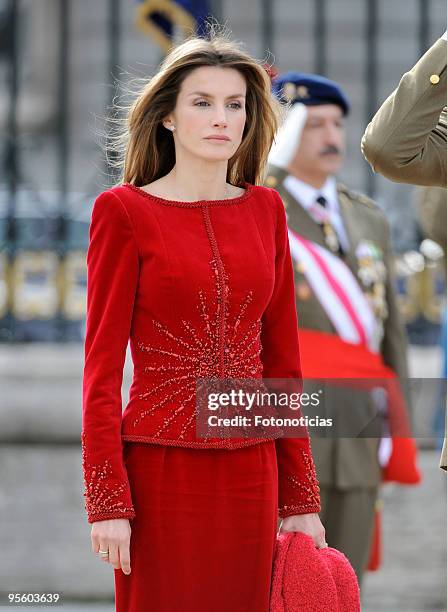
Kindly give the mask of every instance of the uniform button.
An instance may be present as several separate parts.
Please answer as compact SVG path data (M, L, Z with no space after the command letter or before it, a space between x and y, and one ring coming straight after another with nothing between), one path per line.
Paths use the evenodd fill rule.
M438 84L440 80L440 79L439 75L435 74L434 74L430 76L430 82L434 85Z

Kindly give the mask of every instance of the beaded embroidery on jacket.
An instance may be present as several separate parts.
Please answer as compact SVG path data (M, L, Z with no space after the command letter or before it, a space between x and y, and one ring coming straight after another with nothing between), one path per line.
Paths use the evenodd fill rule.
M91 519L93 516L96 520L105 519L110 516L115 518L121 514L125 517L130 517L134 515L134 509L132 505L126 506L122 499L124 493L128 493L129 486L127 481L116 482L113 478L114 471L111 466L110 462L107 458L100 464L91 464L87 458L87 450L86 435L83 431L81 434L82 454L82 463L84 478L84 485L85 509Z
M219 437L211 438L208 433L200 442L191 438L191 429L194 425L198 414L196 403L196 380L201 379L216 380L223 379L258 379L262 377L263 365L261 359L261 319L246 321L248 307L253 302L253 291L248 289L238 305L232 302L230 280L221 257L211 222L209 206L202 206L201 211L213 258L209 261L211 285L210 294L199 286L196 290L196 310L198 317L193 321L181 319L181 333L175 333L165 323L155 319L151 321L156 337L150 341L141 338L137 339L137 349L148 358L142 372L149 378L146 389L138 394L138 399L149 402L151 406L140 411L132 420L132 427L137 429L141 422L154 415L166 406L171 409L151 437L151 441L158 439L164 443L171 441L170 428L178 422L182 428L174 434L177 446L184 443L189 446L206 447L210 445L231 448L238 446L239 442L228 440L223 429L216 427L215 432ZM137 436L127 433L123 436L127 440L138 440ZM249 438L248 432L242 431L243 438ZM252 443L260 441L253 438Z
M261 345L260 338L261 323L259 319L250 323L242 335L238 333L248 306L252 300L252 292L248 291L233 321L228 320L228 305L231 293L227 275L222 265L220 275L218 261L214 259L209 262L216 279L215 299L209 305L203 290L199 288L197 307L201 324L200 330L189 321L181 320L185 333L184 337L175 335L163 324L156 320L151 321L157 331L171 346L168 350L162 346L149 345L142 341L138 341L138 348L150 357L168 357L172 364L161 363L147 364L144 369L145 373L162 372L170 376L158 385L149 388L138 396L141 400L149 400L162 391L162 398L149 408L142 411L132 422L135 427L141 420L151 415L165 403L178 400L180 395L187 395L154 435L160 436L176 418L185 413L187 407L194 405L196 382L198 378L216 379L223 378L259 378L262 373L262 364L260 360ZM186 419L178 438L183 439L189 428L193 426L198 410L194 408ZM215 317L211 314L214 309Z
M284 516L309 512L310 513L315 512L315 508L319 507L320 497L320 490L316 474L315 466L313 461L311 455L302 449L300 449L301 457L305 468L303 471L305 478L299 478L293 474L288 474L287 479L295 493L291 498L289 503L280 508L280 514Z

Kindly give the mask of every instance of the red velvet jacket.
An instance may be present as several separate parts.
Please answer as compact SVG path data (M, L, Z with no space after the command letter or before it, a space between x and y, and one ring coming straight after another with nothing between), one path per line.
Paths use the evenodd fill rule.
M132 441L200 448L236 448L266 441L259 439L201 439L196 437L195 387L197 378L217 377L230 378L299 378L301 374L293 277L284 207L277 192L269 188L247 185L244 195L226 200L178 202L156 197L133 185L124 184L101 193L95 201L92 214L87 262L88 277L83 404L82 443L86 506L89 522L113 518L132 518L135 514L122 455L122 441ZM281 516L319 511L319 492L308 439L278 439L274 440L277 448L279 483L279 511ZM124 361L129 337L134 373L127 406L122 414L121 391Z

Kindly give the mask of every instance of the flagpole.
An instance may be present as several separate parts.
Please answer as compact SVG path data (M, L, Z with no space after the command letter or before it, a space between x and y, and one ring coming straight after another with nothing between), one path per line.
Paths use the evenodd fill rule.
M210 5L210 11L212 15L216 20L219 24L221 24L223 20L223 0L211 0Z
M261 0L261 8L262 20L261 24L262 30L262 55L266 54L267 51L273 54L274 52L274 7L273 9L274 0Z

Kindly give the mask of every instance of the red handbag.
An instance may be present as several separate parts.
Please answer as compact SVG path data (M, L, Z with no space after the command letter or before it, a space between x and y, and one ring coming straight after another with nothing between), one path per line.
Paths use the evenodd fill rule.
M354 570L345 555L333 548L316 549L312 537L300 532L282 532L277 537L274 559L270 601L270 612L360 612L360 592L358 582Z

